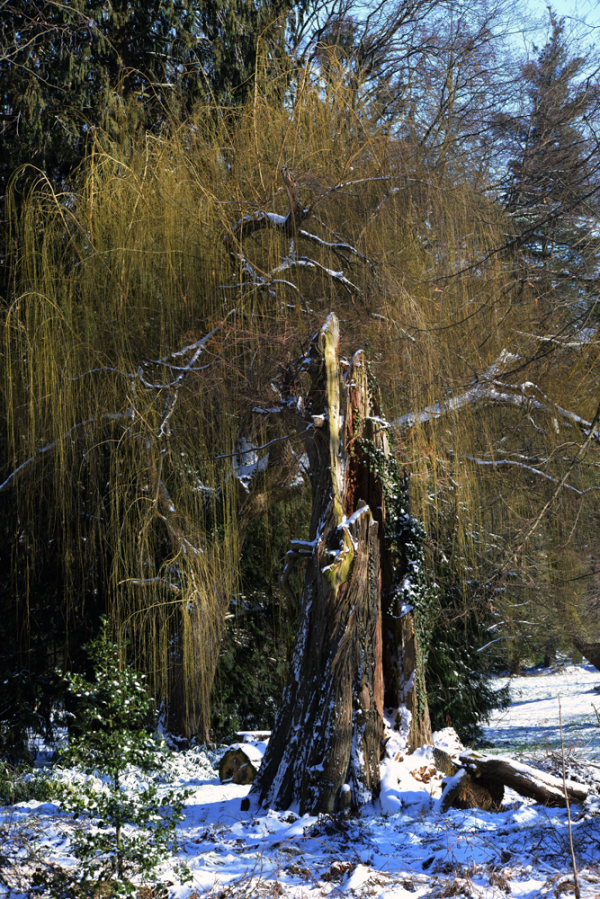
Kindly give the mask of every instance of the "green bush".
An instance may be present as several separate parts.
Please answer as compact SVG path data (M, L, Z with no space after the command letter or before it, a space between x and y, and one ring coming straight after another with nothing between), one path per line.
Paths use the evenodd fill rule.
M41 737L49 744L55 743L55 730L62 722L58 710L61 698L58 678L52 674L45 675L39 671L21 668L11 670L10 662L15 660L9 651L0 660L0 758L4 758L14 766L32 764L36 753L32 749L31 737L35 735Z
M87 648L95 668L95 679L92 683L80 675L70 674L66 677L67 688L78 702L78 736L71 736L69 748L61 753L59 768L76 766L88 775L100 775L100 780L89 779L80 784L73 782L59 784L58 791L62 807L78 818L84 816L93 822L94 828L77 830L71 848L80 863L81 880L71 895L86 895L85 890L103 888L106 895L131 895L135 888L131 878L141 878L146 882L155 876L158 865L172 852L177 822L181 820L183 803L189 792L161 791L160 784L170 754L152 730L153 704L141 675L121 663L117 646L109 640L107 622L103 621L103 634ZM131 783L134 768L143 775L143 785ZM181 874L184 879L188 873L182 869Z
M213 688L211 721L213 736L216 742L230 742L238 730L272 729L286 678L293 633L289 621L279 628L273 623L270 598L261 592L255 592L243 597L243 610L234 611L228 621L220 653L218 667Z
M510 702L510 687L495 688L490 672L485 666L478 649L483 643L486 636L480 611L474 602L469 609L464 607L462 593L456 585L447 585L438 592L440 607L438 620L432 632L426 675L430 714L433 729L438 730L450 725L454 728L463 742L467 744L481 743L483 736L483 724L488 721L493 711L498 708L505 708Z
M45 772L33 770L30 766L24 765L13 766L7 760L0 760L0 805L11 805L32 800L43 801L52 800L54 793L54 785L50 777Z

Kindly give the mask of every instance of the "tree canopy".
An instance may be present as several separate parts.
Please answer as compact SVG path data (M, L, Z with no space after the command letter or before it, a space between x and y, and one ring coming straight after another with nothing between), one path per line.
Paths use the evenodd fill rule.
M536 649L553 640L596 641L598 374L594 295L597 263L594 140L597 82L569 52L560 23L553 19L548 44L524 70L527 104L517 116L512 91L500 116L507 71L495 31L498 11L448 4L402 4L388 33L379 14L354 22L350 8L332 13L307 37L298 30L313 12L295 8L295 55L274 66L283 7L239 7L248 42L224 41L235 28L216 6L186 10L172 29L175 7L128 9L122 27L135 53L162 34L166 45L151 71L123 55L84 9L45 6L34 24L27 59L60 52L66 73L86 41L96 41L71 81L80 98L67 112L97 103L100 119L76 137L82 163L66 182L49 161L4 232L6 260L2 305L0 522L5 549L0 560L0 587L4 598L2 671L33 685L56 667L85 667L81 644L96 634L105 613L168 710L169 724L183 734L210 738L210 698L228 615L243 629L246 587L262 583L248 573L258 521L279 548L269 614L293 620L297 585L284 574L288 540L308 540L307 487L301 359L331 311L340 319L340 358L362 349L381 391L398 468L406 479L410 517L422 525L424 567L436 610L429 627L455 631L431 663L429 677L443 683L460 634L472 644ZM65 90L49 86L43 114L27 141L50 142ZM208 34L212 100L187 60L199 53L199 20ZM18 78L30 78L35 103L46 97L45 75L17 64ZM158 80L176 84L186 118L176 119ZM569 182L564 169L542 167L547 146L573 165ZM252 57L250 34L259 31L275 50ZM118 100L121 128L99 120L112 112L103 90ZM551 224L554 251L538 260L539 238ZM9 53L0 63L8 84L14 67ZM252 92L235 94L253 70ZM42 21L53 40L38 42Z
M550 14L551 31L547 43L537 51L537 58L522 65L523 89L523 106L516 115L506 113L498 117L498 128L506 143L508 159L505 187L505 201L512 224L512 236L526 280L534 283L548 305L568 305L579 323L595 308L598 280L598 236L596 228L600 190L597 126L600 109L600 90L597 65L590 53L574 56L566 38L564 22Z

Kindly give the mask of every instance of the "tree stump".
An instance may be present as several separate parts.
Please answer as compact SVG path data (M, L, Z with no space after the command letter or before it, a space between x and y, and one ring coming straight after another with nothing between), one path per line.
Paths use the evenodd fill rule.
M381 417L377 392L370 383L363 351L356 352L343 375L338 354L339 332L337 318L331 314L296 371L308 372L312 385L300 404L293 378L286 381L295 415L302 406L305 450L309 461L312 490L312 510L309 541L294 543L282 581L286 584L290 566L301 559L306 564L298 630L288 681L263 763L251 791L262 803L281 809L298 802L301 814L330 813L349 808L356 810L379 795L379 764L383 731L384 675L381 599L382 587L382 558L385 553L385 490L375 461L388 456L386 426ZM402 670L396 680L405 687L416 680ZM391 694L398 699L398 687Z
M233 746L226 751L219 762L219 776L221 783L233 783L239 785L246 785L254 782L261 763L262 753L254 754L249 746Z

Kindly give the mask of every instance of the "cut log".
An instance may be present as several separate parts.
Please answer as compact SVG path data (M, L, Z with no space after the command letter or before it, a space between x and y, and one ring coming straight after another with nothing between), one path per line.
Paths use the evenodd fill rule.
M239 785L245 785L253 783L261 763L263 752L251 744L235 745L228 748L222 757L219 764L219 778L222 783L233 783Z
M433 758L436 769L447 777L451 777L456 773L460 766L454 757L446 751L434 746L433 751Z
M464 810L474 808L479 808L487 811L499 809L504 797L504 787L501 782L471 773L466 768L461 768L454 776L444 779L442 796L440 802L440 810L443 814L451 807Z
M565 793L562 780L530 766L504 757L483 755L478 753L464 753L459 756L460 762L473 778L493 781L511 788L524 797L534 799L544 805L555 807L566 807ZM589 787L567 779L566 789L570 803L580 803L586 799Z

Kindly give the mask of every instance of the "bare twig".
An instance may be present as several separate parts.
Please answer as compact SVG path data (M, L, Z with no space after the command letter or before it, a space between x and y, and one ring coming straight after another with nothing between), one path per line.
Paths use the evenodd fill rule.
M568 825L569 841L574 879L575 895L576 899L580 899L581 896L572 835L572 822L570 808L570 804L566 786L566 775L564 745L561 706L560 696L558 700L559 710L559 723L561 746L563 787L566 802Z

